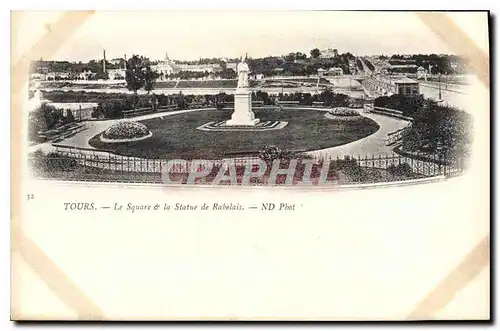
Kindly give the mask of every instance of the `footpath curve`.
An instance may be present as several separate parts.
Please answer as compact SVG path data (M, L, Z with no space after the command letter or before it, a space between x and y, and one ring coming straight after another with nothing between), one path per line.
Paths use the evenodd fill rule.
M392 147L384 145L388 133L404 128L409 123L407 121L379 114L361 112L362 115L375 121L379 126L378 131L369 136L347 144L308 152L306 153L318 158L334 158L338 156L340 158L345 155L349 155L353 157L362 156L386 154L392 153ZM94 150L96 151L82 151L83 153L106 158L110 157L118 159L122 156L112 153L98 151L88 143L91 138L105 130L112 124L122 121L126 121L126 119L115 119L117 120L91 121L87 121L87 129L79 133L60 142L63 145ZM154 118L171 116L184 113L206 110L206 108L194 109L156 113L140 116L133 118L134 121L140 121ZM55 151L56 147L52 146L51 142L35 146L46 152ZM146 162L147 159L132 157L128 159L134 162ZM313 110L327 111L330 109L316 108L310 108Z

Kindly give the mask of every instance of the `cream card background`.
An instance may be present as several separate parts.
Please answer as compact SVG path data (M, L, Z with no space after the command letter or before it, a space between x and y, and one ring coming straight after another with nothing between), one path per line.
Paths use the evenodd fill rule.
M148 188L123 189L106 187L90 188L84 184L68 188L64 183L34 189L38 200L30 204L22 223L23 230L86 295L107 319L197 318L265 318L404 319L461 261L489 231L488 223L480 220L470 197L462 193L471 183L461 179L418 186L342 192L328 191L315 193L277 190L219 189L215 190ZM105 211L79 213L63 211L62 203L68 201L98 201L102 205L131 201L135 203L169 202L193 203L246 200L256 203L267 201L296 203L296 212L138 212L134 213ZM14 266L20 263L17 300L16 315L22 317L75 318L85 312L72 312L48 292L43 283L30 283L36 278L18 255L14 254ZM453 305L429 318L484 318L488 316L488 267L469 285L477 288L452 301ZM47 199L54 190L64 195ZM402 194L410 203L397 202Z
M461 274L451 296L441 306L431 302L427 309L415 310L460 264L489 234L489 90L478 80L471 88L470 94L476 130L472 166L465 176L446 181L421 185L361 190L252 188L176 188L152 186L75 184L32 181L24 171L18 192L21 198L13 216L12 293L12 317L16 319L229 319L326 319L489 318L489 267L480 268L477 275L469 281L466 274ZM64 210L63 202L87 202L106 206L115 203L190 203L237 202L246 205L259 205L264 202L287 202L296 204L295 212L266 212L251 210L243 212L114 212L107 210L88 212L69 212ZM35 200L26 202L25 193L35 194ZM479 39L480 49L485 26L483 22ZM34 246L45 255L32 252Z

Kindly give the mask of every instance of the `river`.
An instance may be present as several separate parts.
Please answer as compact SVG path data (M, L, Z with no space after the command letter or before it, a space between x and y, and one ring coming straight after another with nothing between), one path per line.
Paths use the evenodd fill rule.
M164 88L160 89L154 89L153 92L157 94L173 95L181 93L187 95L214 95L219 93L234 94L236 89L232 88ZM253 92L260 91L266 92L270 94L276 94L283 93L287 94L300 92L301 93L306 93L317 94L318 90L314 87L284 88L276 88L273 87L269 88L250 88L249 90ZM42 88L43 91L62 91L66 92L73 91L80 91L102 93L127 93L132 94L133 92L128 90L125 88L101 88L95 89L71 87L72 88ZM364 91L354 90L350 90L346 88L335 88L334 92L346 94L355 97L360 97L364 95ZM145 90L139 90L137 94L146 94ZM321 93L321 88L318 93Z
M442 89L441 94L444 103L467 111L471 104L471 99L476 84L480 84L474 76L468 78L468 85L447 84L441 84ZM345 76L328 78L334 86L333 91L337 93L342 93L355 98L361 98L366 95L364 91L359 90L360 84L354 79ZM235 88L160 88L153 91L155 93L169 95L181 93L195 95L214 95L222 92L228 94L235 94ZM308 93L315 94L322 91L313 86L300 86L302 87L285 88L277 87L249 88L252 92L260 90L271 94L288 93ZM125 88L82 88L75 86L68 88L42 88L42 90L49 91L79 91L103 93L133 93ZM420 81L420 92L427 98L437 100L439 92L438 84L435 82L426 82ZM138 94L145 94L145 91L139 90Z

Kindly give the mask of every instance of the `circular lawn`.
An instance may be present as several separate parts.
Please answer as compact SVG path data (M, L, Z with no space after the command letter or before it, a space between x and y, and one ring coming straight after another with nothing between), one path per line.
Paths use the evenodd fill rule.
M268 145L275 145L284 150L305 151L317 150L345 144L368 136L376 132L379 128L378 124L369 118L363 117L357 121L339 121L325 118L325 112L312 109L302 109L287 108L279 112L269 109L255 109L254 113L261 122L271 120L287 121L288 125L282 129L273 131L220 131L216 132L199 130L196 128L211 121L220 121L230 119L233 110L221 110L209 109L140 121L153 133L152 138L140 141L120 143L106 143L99 140L100 133L89 140L89 144L95 148L107 150L120 155L154 159L219 159L227 157L258 155L259 150Z

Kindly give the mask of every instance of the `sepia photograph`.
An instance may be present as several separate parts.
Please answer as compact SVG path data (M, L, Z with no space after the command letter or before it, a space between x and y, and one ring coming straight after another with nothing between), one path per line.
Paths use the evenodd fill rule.
M339 45L325 41L334 33L339 36L338 25L322 26L310 36L311 19L320 19L315 24L337 19L338 13L281 13L283 21L295 22L293 28L302 31L303 38L280 39L280 48L272 44L273 34L257 47L232 42L245 39L265 28L239 23L240 35L232 35L234 30L214 33L213 42L224 42L223 47L207 47L207 40L200 44L197 40L222 26L220 22L240 17L244 21L252 18L249 14L220 14L220 21L192 34L188 31L165 38L167 43L147 43L143 46L130 47L130 32L120 33L120 24L124 24L135 14L106 12L94 18L116 22L106 33L113 36L110 41L99 29L82 32L87 48L76 44L59 58L31 60L26 112L28 117L29 165L38 178L74 181L199 184L278 185L308 182L334 185L399 181L444 176L457 176L466 170L472 142L473 120L468 95L471 85L478 84L467 58L453 53L431 35L419 37L427 42L409 49L410 35L389 38L375 45L349 40L349 44ZM143 23L132 33L148 35L153 39L162 39L166 31L172 31L179 18L170 14L147 13ZM414 15L410 13L351 13L341 13L348 24L367 18L375 20ZM148 30L165 17L167 23L158 31ZM290 170L289 182L284 174L275 174L280 167ZM208 16L196 12L191 19L207 20ZM265 20L276 13L256 13ZM189 41L189 48L176 46Z
M13 152L13 193L20 198L13 204L12 239L11 320L298 320L369 321L490 320L489 238L490 18L489 11L392 11L264 10L132 11L11 11L12 43ZM48 287L40 292L32 285L40 281Z

